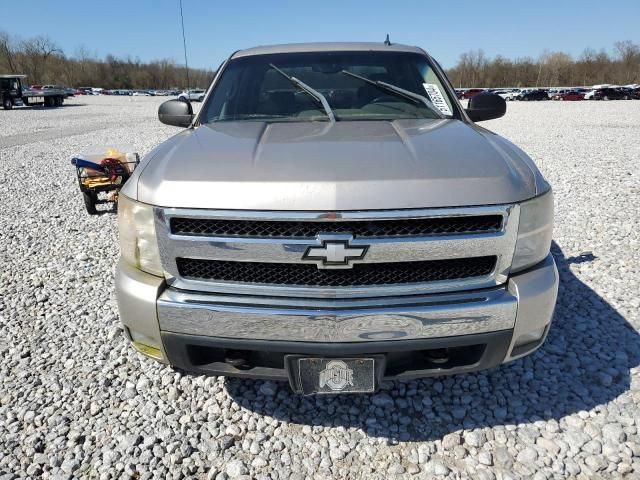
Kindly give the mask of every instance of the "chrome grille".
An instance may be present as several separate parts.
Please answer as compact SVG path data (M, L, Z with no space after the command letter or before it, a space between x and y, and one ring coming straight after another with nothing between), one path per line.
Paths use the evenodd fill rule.
M480 215L478 216L444 217L391 220L331 221L319 221L309 222L280 220L279 221L210 219L204 218L172 217L170 223L171 233L177 235L196 236L274 238L299 238L312 239L319 233L327 232L336 233L348 233L356 237L375 238L411 236L449 235L469 233L488 233L500 231L504 217L500 215Z
M431 209L324 212L215 211L211 210L155 208L156 235L168 285L177 289L224 294L240 294L267 297L332 298L366 298L448 292L492 287L506 283L515 246L519 217L519 205ZM342 241L353 251L364 248L367 253L351 265L336 269L326 269L303 258L311 247L325 248L326 238Z
M308 264L284 264L253 262L241 262L178 258L177 263L179 274L186 278L222 282L233 282L297 286L318 286L341 287L375 285L385 285L419 283L461 279L489 275L496 265L496 256L414 262L359 264L348 270L323 270Z

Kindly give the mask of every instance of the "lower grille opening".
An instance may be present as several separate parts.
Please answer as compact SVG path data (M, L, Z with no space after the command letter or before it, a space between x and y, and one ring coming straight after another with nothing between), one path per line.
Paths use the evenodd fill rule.
M486 344L474 344L443 349L419 350L391 352L385 354L386 360L385 376L397 376L410 371L446 370L462 367L470 367L480 362L486 349ZM243 364L239 365L234 365L227 360L231 358L237 358L238 352L234 350L198 345L188 345L186 349L188 358L191 365L196 368L208 368L231 371L244 371L249 373L253 370L258 371L285 371L285 352L263 351L242 351ZM441 353L445 349L447 354L446 361L442 361ZM373 354L362 354L357 357L366 357ZM307 355L311 358L315 355Z
M263 284L297 286L316 286L339 287L417 283L424 283L437 281L465 279L489 275L495 268L497 256L484 256L469 258L407 262L355 264L352 269L323 270L312 264L293 264L225 261L183 258L176 258L179 273L183 278L219 282L238 282L246 284Z

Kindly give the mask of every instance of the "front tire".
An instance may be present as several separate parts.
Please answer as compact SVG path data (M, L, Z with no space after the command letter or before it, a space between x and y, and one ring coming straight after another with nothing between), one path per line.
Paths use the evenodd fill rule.
M3 100L3 108L6 110L11 110L13 107L13 103L11 99L10 98L6 98L4 99Z
M610 100L608 96L605 95L603 98L603 100L607 101Z
M204 98L204 96L200 96L198 99L199 102L203 102Z

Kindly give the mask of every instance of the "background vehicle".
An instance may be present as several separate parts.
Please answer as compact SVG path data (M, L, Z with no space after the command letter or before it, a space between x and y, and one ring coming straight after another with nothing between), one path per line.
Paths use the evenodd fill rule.
M518 95L517 99L523 101L533 101L548 100L549 98L547 92L541 89L533 89L535 90L530 90L522 92Z
M633 97L633 88L627 87L619 87L618 89L621 93L623 95L623 99L626 100L631 100Z
M492 93L498 95L506 100L506 99L510 92L509 90L495 90L490 93Z
M506 101L510 101L517 100L517 99L520 94L522 90L517 88L516 89L512 89L506 93L504 97Z
M207 91L203 89L193 89L186 92L179 93L178 99L185 99L191 101L195 101L202 102Z
M620 100L625 98L625 93L617 88L601 88L595 90L593 96L593 100Z
M471 88L464 91L462 97L464 99L469 99L485 91L483 90L485 89L475 88Z
M0 75L0 97L3 109L9 110L16 106L20 106L25 105L29 106L36 105L44 105L49 107L61 106L67 94L62 90L54 89L42 89L36 90L27 88L23 86L23 80L27 77L24 75Z
M222 69L196 119L191 103L173 99L163 103L157 112L163 123L189 128L157 148L122 188L118 202L121 257L115 282L119 309L127 338L144 354L184 369L203 373L288 380L295 392L307 393L374 392L384 378L410 378L475 370L528 354L541 345L549 328L559 280L550 248L553 204L551 189L531 160L507 140L473 124L505 114L505 99L487 92L475 95L464 110L438 66L422 49L397 44L331 43L259 47L234 53Z
M561 92L553 95L552 100L560 100L575 101L584 100L584 94L580 92L576 91L567 91Z

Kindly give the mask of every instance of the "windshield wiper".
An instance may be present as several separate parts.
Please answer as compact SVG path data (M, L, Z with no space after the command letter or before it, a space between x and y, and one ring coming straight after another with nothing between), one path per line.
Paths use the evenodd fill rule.
M342 70L341 73L358 79L362 81L375 86L383 90L390 92L419 104L421 103L438 115L439 117L443 117L441 113L433 104L430 100L423 96L394 85L385 82L373 80L367 78L353 73L346 70Z
M324 96L319 92L307 85L303 82L295 77L289 75L284 72L273 64L268 65L275 70L295 85L308 94L313 98L320 103L327 115L327 116L331 122L335 122L335 117L333 112L329 104Z

